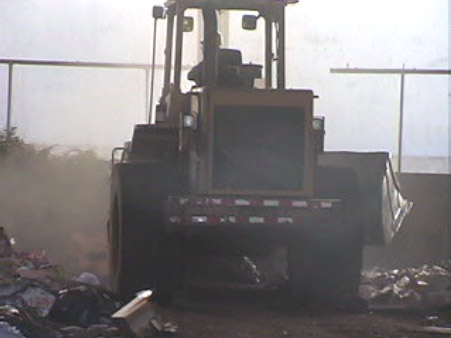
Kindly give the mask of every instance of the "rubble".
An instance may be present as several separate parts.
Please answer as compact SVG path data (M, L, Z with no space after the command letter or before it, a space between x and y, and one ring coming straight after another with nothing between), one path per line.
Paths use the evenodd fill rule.
M431 266L426 265L416 268L386 270L378 268L362 273L362 282L360 288L360 296L369 302L371 307L376 308L388 308L409 309L451 307L451 271L449 263L442 266L435 265Z
M81 283L95 285L99 285L101 284L99 278L95 275L91 273L87 272L84 272L80 274L75 280Z
M113 294L101 286L99 278L90 272L83 272L76 278L72 279L58 267L51 264L46 256L45 251L29 252L16 252L3 228L0 227L0 337L5 338L98 338L102 337L131 338L136 336L128 329L116 324L112 316L121 306ZM152 315L142 314L141 321L144 326L152 329L145 332L145 337L153 336L162 333L174 332L178 329L174 325L162 322L155 314L155 306L148 298L146 301L153 310Z
M419 329L415 331L419 332L423 332L427 333L436 334L445 335L449 337L451 334L451 328L443 327L424 327Z
M114 295L100 285L99 277L85 271L76 278L71 278L58 267L51 264L43 251L33 252L16 252L11 244L4 230L0 228L0 337L11 338L88 338L113 337L120 338L168 336L178 333L177 325L159 318L157 305L152 302L152 292L148 290L137 295L135 299L121 307ZM370 308L407 309L451 307L451 264L429 266L425 265L417 268L386 270L378 268L363 273L359 295L370 303ZM250 270L254 279L261 283L267 282L269 274L260 273L253 261L247 258L243 262L245 269ZM436 316L428 316L426 320L424 329L445 332L443 323L439 323ZM437 328L429 329L432 325Z
M111 294L104 290L92 288L82 285L60 290L57 299L48 316L53 321L67 325L75 325L86 328L93 324L104 323L109 323L110 314L116 309L116 304Z
M151 301L152 291L150 290L146 290L139 293L135 298L112 315L113 319L117 320L119 324L127 330L138 336L151 336L163 334L171 334L176 333L178 329L177 325L170 322L164 322L157 316L156 309L156 305Z
M56 300L56 298L53 294L42 288L37 286L30 286L20 295L23 300L28 307L34 308L39 317L45 317L48 315Z
M148 290L149 291L144 291L137 295L136 298L131 301L112 315L112 318L118 320L119 324L121 324L132 332L137 335L143 335L149 332L150 328L150 323L149 319L151 320L155 317L155 313L154 304L150 300L151 294L152 296L152 291Z
M11 326L6 322L0 322L0 337L7 338L25 338L17 329Z

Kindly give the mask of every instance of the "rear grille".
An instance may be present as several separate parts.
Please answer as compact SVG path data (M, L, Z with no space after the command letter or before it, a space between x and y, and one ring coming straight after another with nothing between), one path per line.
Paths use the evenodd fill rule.
M275 191L302 190L304 186L303 182L305 157L304 148L305 136L305 115L300 107L269 107L247 106L216 106L214 113L213 182L213 189L218 190L243 191L256 190Z

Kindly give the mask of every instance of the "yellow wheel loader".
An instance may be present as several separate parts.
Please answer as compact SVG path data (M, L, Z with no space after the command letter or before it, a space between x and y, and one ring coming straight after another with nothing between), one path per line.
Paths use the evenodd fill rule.
M157 103L154 123L136 125L132 139L122 150L121 160L113 161L111 191L110 218L108 225L112 287L124 298L144 288L153 288L158 301L167 302L186 281L188 266L192 257L264 255L277 248L285 248L287 267L286 288L296 300L303 301L315 297L331 299L357 296L364 243L386 245L398 230L411 205L402 196L387 153L324 152L324 118L314 116L315 93L309 89L287 89L285 83L285 9L297 2L292 0L169 0L164 7L154 7L154 20L166 20L164 79L161 97ZM240 15L242 27L234 27L236 31L254 30L259 26L264 33L263 64L243 62L242 50L222 45L219 18L227 12ZM185 74L191 82L191 88L184 91L182 87L182 59L188 48L202 50L202 61ZM183 45L184 37L198 23L203 47ZM186 13L193 10L200 14L190 18Z

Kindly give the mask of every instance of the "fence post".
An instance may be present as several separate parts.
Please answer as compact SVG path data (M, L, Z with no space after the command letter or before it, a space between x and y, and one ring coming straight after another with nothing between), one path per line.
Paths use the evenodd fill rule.
M400 83L400 91L399 114L398 137L398 155L397 168L399 173L403 172L402 171L402 167L403 145L403 135L404 113L404 103L405 81L405 73L401 72Z
M8 64L8 80L7 97L6 128L5 127L6 132L6 136L7 140L9 140L11 136L11 124L12 104L12 96L13 88L12 90L13 78L13 63L11 62L9 63Z

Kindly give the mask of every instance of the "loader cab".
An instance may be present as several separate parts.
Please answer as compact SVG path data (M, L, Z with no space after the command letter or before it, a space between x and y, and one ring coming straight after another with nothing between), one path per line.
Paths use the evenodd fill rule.
M285 8L287 4L296 2L289 0L220 0L176 0L167 2L163 10L166 23L166 38L163 87L160 100L156 111L157 121L177 121L182 93L201 88L225 87L247 89L285 89ZM265 41L258 51L250 45L240 45L234 35L247 35L249 41ZM184 59L195 50L197 55L197 64L190 69L184 69ZM192 45L193 40L198 45Z
M309 89L285 89L285 7L296 1L286 0L176 0L167 2L158 13L166 19L166 35L164 77L161 97L156 107L155 124L136 127L132 143L132 156L143 153L144 157L136 156L139 161L145 157L155 161L166 161L162 154L170 154L179 161L174 166L182 169L186 191L194 195L239 195L312 196L314 188L314 174L316 163L315 140L313 126L313 91ZM199 56L190 68L186 69L185 58L197 52ZM143 146L151 141L152 146Z

